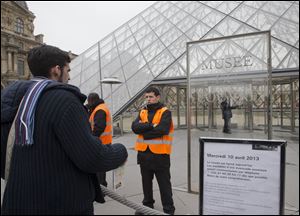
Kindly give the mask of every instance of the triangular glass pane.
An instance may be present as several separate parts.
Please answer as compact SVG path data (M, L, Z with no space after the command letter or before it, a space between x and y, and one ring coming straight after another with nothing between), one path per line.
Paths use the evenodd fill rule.
M258 10L251 7L246 5L247 4L243 4L241 5L229 15L241 21L246 22L246 20L247 20Z
M260 9L266 12L271 13L279 17L293 4L287 1L267 1L266 4Z
M225 1L221 3L216 9L226 14L228 14L239 5L237 2L231 1Z
M164 50L162 53L157 56L150 62L149 61L149 66L151 71L154 75L155 77L161 73L164 69L174 61L174 57L170 54L168 50Z
M279 18L271 14L259 10L247 21L247 25L248 24L262 31L267 30L271 29L270 28L275 22L275 21Z
M299 4L295 4L297 3L295 1L294 4L287 10L289 11L286 11L282 17L288 20L293 21L293 22L298 24L299 26Z
M191 39L189 40L195 41L200 40L210 29L211 28L202 22L200 20L198 23L189 29L186 33L186 35Z
M172 66L167 69L164 73L157 77L159 78L156 79L165 78L170 78L181 77L186 76L186 74L181 67L177 64L173 64Z
M134 97L137 93L153 80L153 76L151 72L148 67L149 66L146 66L141 69L127 81L130 97Z
M218 31L221 35L226 36L232 35L235 32L239 29L242 24L243 23L241 23L230 17L227 17L221 21L214 29L214 30Z
M299 23L297 24L293 22L281 18L272 28L271 30L272 32L272 36L273 36L286 42L293 46L295 46L297 42L298 40L299 42Z
M281 69L286 68L299 68L299 50L293 48L287 55L283 60L278 67L279 68Z
M272 67L274 68L278 68L279 65L284 58L288 53L291 48L292 47L288 46L282 42L278 41L280 40L272 39L272 44L271 42L272 50Z

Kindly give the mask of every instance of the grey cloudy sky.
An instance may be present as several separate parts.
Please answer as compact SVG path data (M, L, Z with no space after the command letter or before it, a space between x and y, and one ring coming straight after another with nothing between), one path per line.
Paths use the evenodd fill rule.
M32 11L36 17L34 21L35 29L33 34L44 34L44 42L50 45L58 46L60 48L66 51L72 50L71 51L76 54L80 54L123 24L154 3L156 1L102 1L98 2L86 1L78 1L74 2L68 1L27 1L28 6L30 11Z

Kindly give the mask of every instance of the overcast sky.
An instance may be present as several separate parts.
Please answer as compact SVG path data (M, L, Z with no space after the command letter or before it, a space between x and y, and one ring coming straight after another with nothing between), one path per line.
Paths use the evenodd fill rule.
M44 34L44 42L47 44L57 46L66 51L70 50L74 53L79 55L100 40L106 36L154 3L156 1L102 1L98 2L84 1L69 2L63 1L27 1L28 6L30 11L32 11L36 17L34 21L35 28L34 33L35 35L40 34Z

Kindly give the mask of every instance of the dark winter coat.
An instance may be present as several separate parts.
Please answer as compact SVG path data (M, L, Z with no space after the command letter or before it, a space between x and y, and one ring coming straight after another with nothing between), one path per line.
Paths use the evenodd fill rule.
M122 144L102 145L100 140L96 137L92 135L87 113L83 105L86 97L80 93L78 88L73 86L54 82L47 87L42 94L38 102L35 115L34 142L31 146L25 146L15 145L13 151L9 178L4 193L1 214L93 214L93 202L96 197L95 187L93 177L97 171L108 171L116 168L125 162L127 155L126 149ZM4 89L1 95L1 175L2 179L4 175L7 135L21 100L32 81L19 81Z

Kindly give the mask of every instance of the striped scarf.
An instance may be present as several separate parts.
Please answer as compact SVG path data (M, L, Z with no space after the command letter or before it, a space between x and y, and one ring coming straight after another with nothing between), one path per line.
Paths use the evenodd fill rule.
M53 82L52 80L44 79L40 80L39 78L38 80L34 80L35 82L29 89L26 93L20 105L20 108L17 114L17 116L15 124L15 144L20 145L32 145L33 143L34 124L35 112L38 99L45 87L51 82Z

